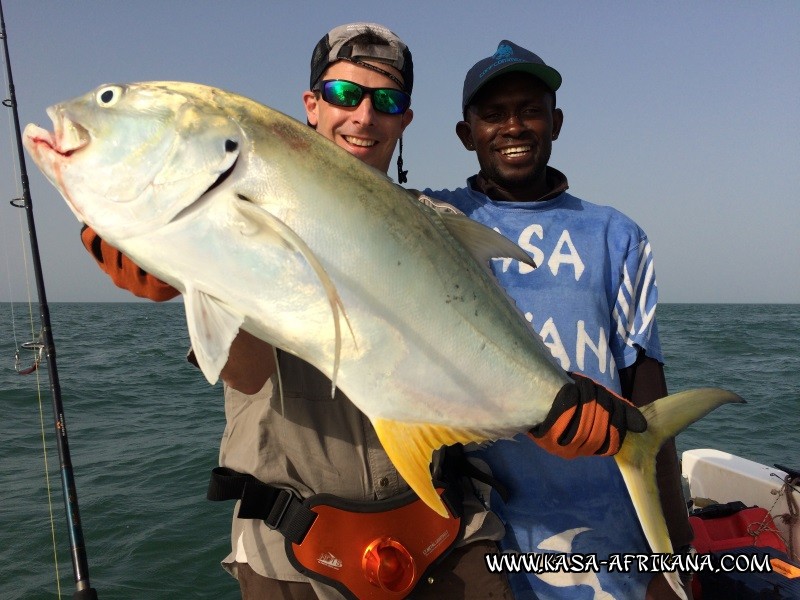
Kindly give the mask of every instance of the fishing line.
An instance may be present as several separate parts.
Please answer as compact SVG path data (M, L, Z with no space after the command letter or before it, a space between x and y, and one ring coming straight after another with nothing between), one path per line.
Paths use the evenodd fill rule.
M36 389L39 417L39 423L44 471L45 487L47 502L56 586L57 596L61 599L60 577L57 546L55 510L53 505L52 488L50 477L49 459L43 398L39 370L35 368L29 373L35 373ZM18 340L16 322L17 318L14 308L10 275L11 270L8 253L6 253L7 274L11 327L14 339L15 355L15 368L19 374L19 355L20 345ZM31 332L31 340L36 339L33 312L33 303L30 289L29 268L27 262L27 254L24 247L24 236L21 217L19 223L19 228L22 239L22 248L25 276L30 328ZM41 335L38 342L31 342L27 344L35 344L38 351L35 358L37 367L42 355L44 346L41 342ZM26 343L22 343L22 347L26 348Z
M39 370L35 369L35 374L38 404L40 432L42 447L44 466L45 485L49 515L50 529L54 561L54 567L56 582L56 589L58 598L61 598L61 588L60 583L61 579L59 569L54 506L53 505L52 490L50 478L49 457L47 446L45 421L44 412L44 404L42 400L41 381Z
M39 431L41 440L44 474L53 558L53 563L57 597L62 597L57 545L55 510L53 503L53 495L50 474L45 415L40 374L38 369L34 368L31 373L35 372L36 390L39 418ZM41 333L37 336L35 330L30 274L29 256L26 248L22 213L17 212L17 228L19 235L23 272L24 272L31 340L30 344L36 344L37 353L34 359L37 368L42 355L43 349ZM20 346L17 334L17 317L15 311L11 280L11 268L9 252L5 252L6 260L6 274L11 325L15 351L15 369L19 372L19 356ZM20 183L21 177L15 161L10 159L15 189L14 199L9 203L16 208L23 208L19 204L24 198ZM11 111L7 111L9 152L8 156L13 157L15 153L14 143L10 134L14 131L13 115ZM4 64L3 75L6 90L11 89L8 77L9 66L5 55L3 59ZM11 99L4 99L2 103L6 108L11 108ZM5 31L3 27L0 37L5 40Z

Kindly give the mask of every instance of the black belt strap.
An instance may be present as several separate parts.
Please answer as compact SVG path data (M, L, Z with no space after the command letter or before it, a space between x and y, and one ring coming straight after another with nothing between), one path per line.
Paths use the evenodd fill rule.
M316 518L317 514L304 505L300 499L291 491L264 483L249 474L243 474L224 467L213 468L206 498L213 501L242 500L237 516L244 519L262 519L270 529L278 531L293 543L300 544Z
M262 519L270 529L278 531L293 543L298 544L302 542L318 514L309 508L290 490L267 484L248 474L240 473L225 467L216 467L212 471L206 498L213 501L242 500L236 517L244 519ZM460 443L446 449L442 471L449 483L445 487L445 496L453 514L461 515L461 500L458 476L467 476L491 485L507 501L508 491L502 484L488 474L482 472L467 460Z

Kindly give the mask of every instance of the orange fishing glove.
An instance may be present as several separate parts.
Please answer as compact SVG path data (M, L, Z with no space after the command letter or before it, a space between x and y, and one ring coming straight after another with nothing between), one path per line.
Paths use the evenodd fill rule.
M628 431L643 432L647 427L647 422L637 408L627 400L580 374L568 373L575 381L564 386L558 393L548 414L543 422L530 430L528 434L538 445L547 451L563 458L594 455L609 456L618 452Z
M81 234L81 239L84 246L93 256L102 270L109 275L116 286L129 291L137 296L160 302L172 299L180 294L178 290L147 273L121 252L101 239L91 227L84 225Z

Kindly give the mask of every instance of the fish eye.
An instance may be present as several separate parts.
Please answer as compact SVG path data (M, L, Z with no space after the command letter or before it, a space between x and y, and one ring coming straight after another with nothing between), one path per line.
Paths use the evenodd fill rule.
M115 85L111 85L100 88L97 92L96 99L99 106L104 107L110 107L117 103L123 94L123 87Z

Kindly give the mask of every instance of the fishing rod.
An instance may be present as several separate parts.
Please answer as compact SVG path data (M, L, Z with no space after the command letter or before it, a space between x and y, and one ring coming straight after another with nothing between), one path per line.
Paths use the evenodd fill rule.
M77 495L68 442L67 431L56 362L56 355L35 228L33 210L23 149L4 18L2 4L0 0L0 35L2 39L7 72L9 98L2 103L12 110L23 197L12 200L11 204L26 211L33 266L38 294L41 323L41 332L48 368L58 452L60 461L61 481L64 500L72 563L76 590L73 595L73 600L97 600L97 594L90 584L87 559L80 519Z

